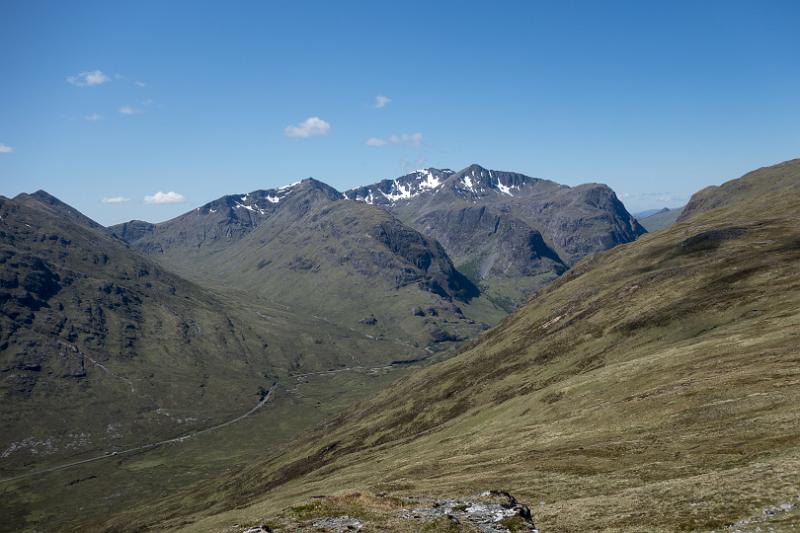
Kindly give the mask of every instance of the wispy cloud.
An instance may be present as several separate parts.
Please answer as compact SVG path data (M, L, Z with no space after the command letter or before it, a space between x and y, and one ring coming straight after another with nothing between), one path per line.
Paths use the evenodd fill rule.
M5 153L11 153L15 150L12 147L2 143L0 143L0 154Z
M393 134L385 138L373 137L367 139L366 144L370 146L398 145L403 144L415 147L419 147L421 145L423 137L422 133L418 132L411 133Z
M329 123L316 116L313 116L308 118L298 125L290 125L285 128L284 133L287 137L298 138L306 138L314 136L323 136L328 134L331 127Z
M98 121L103 119L103 116L97 113L90 113L92 114L85 115L83 118L88 121Z
M124 203L129 201L131 199L121 196L114 196L110 197L103 197L101 200L102 203L107 204L119 204Z
M144 82L140 81L135 81L134 84L139 87L142 88L146 87L148 85Z
M123 106L118 109L119 113L123 114L124 115L132 115L141 114L142 110L139 109L129 105L124 105L126 106Z
M386 107L390 102L391 104L392 99L386 96L382 95L379 95L375 97L375 101L373 105L374 108L380 109Z
M152 195L144 196L144 203L149 204L176 204L185 203L186 199L183 195L173 191L167 192L159 191Z
M111 78L98 69L93 71L84 71L72 76L67 76L66 81L70 84L81 87L95 86L103 84L111 81Z

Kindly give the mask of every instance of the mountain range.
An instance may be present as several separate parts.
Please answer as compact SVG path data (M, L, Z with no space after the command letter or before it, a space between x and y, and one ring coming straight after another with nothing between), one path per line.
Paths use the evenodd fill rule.
M348 317L350 327L365 318L354 312L368 307L396 327L407 320L407 309L432 307L453 321L460 313L449 313L447 302L456 301L467 306L478 296L484 296L463 312L478 322L492 324L562 273L583 256L634 240L645 232L606 185L592 184L570 187L516 173L492 171L473 164L459 172L429 169L341 193L313 178L281 188L226 196L158 225L135 221L112 227L110 231L173 270L198 281L229 284L298 302L313 311L333 311L325 306L335 296L337 314ZM393 291L412 284L431 292L382 309L385 291L378 300L365 303L359 288L363 283ZM312 288L313 299L301 293L300 286ZM410 327L403 330L424 342Z
M391 180L386 180L345 192L345 197L385 208L403 222L442 243L457 267L483 290L492 300L508 310L526 301L531 294L563 273L578 260L586 255L632 241L646 232L628 212L610 188L599 183L571 187L517 173L488 170L474 164L460 171L425 169Z
M277 448L351 402L372 394L416 366L447 358L450 348L460 346L499 321L520 302L564 272L580 256L633 240L643 232L608 188L599 184L569 188L552 182L472 167L457 173L430 169L394 181L401 183L426 175L432 178L423 192L391 203L362 201L311 178L282 188L225 196L161 224L136 221L105 228L44 191L0 199L0 389L3 395L0 477L7 527L18 529L46 523L83 529L98 522L112 486L116 505L126 508L253 461L265 446ZM184 470L174 454L178 445L193 468ZM141 454L163 457L160 461L138 460ZM239 459L219 455L221 448Z
M0 487L8 530L39 528L44 522L62 529L117 531L152 529L219 531L267 521L280 530L312 531L324 516L355 516L375 529L416 531L403 515L404 503L431 493L443 502L499 487L530 503L538 525L549 531L600 530L633 531L715 530L792 501L791 488L798 485L796 411L798 299L800 160L762 169L694 195L674 224L648 235L605 185L570 186L472 166L459 172L429 169L342 193L312 178L281 188L223 197L161 224L133 221L106 229L43 191L0 200L0 383L4 398ZM452 522L446 530L469 530L468 522ZM107 515L108 497L120 512Z
M696 193L674 225L624 246L584 258L515 313L449 359L411 373L369 400L359 403L282 450L223 479L205 483L149 508L147 517L135 509L105 523L112 530L133 530L147 525L181 531L215 531L264 523L279 530L312 531L330 517L356 517L365 528L401 531L468 531L470 507L452 507L450 521L433 521L433 515L410 510L427 496L456 497L502 488L529 502L537 525L544 531L791 531L797 523L797 488L800 484L800 435L797 412L800 347L800 218L800 160L793 160Z

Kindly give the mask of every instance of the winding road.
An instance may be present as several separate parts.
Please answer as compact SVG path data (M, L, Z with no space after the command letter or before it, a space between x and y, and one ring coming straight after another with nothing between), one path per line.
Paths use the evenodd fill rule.
M247 418L263 407L273 396L279 381L275 381L257 404L245 413L215 425L193 431L180 436L156 442L116 451L107 452L101 455L78 461L30 472L7 478L0 479L0 484L3 484L38 475L49 473L114 457L152 449L165 445L182 442L190 438L226 427ZM377 367L365 367L359 366L289 375L290 378L299 378L322 375L330 375L350 371L372 371L392 369L396 365L389 364Z
M38 475L57 471L113 457L151 449L164 445L175 443L179 443L198 435L210 432L231 425L244 419L253 414L267 403L271 399L278 384L277 380L271 386L261 400L253 407L245 413L236 417L215 425L193 431L180 436L123 450L108 452L102 455L70 463L48 468L22 474L8 478L0 479L0 484L7 483L21 479Z

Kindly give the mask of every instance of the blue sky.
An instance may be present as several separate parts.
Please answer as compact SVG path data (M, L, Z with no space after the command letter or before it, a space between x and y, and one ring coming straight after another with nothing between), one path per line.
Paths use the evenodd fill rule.
M0 193L7 196L43 188L106 225L134 218L161 221L222 195L278 186L311 175L342 190L423 166L461 168L475 162L494 169L518 171L572 185L588 181L609 183L632 211L682 203L696 189L737 177L748 170L800 156L800 2L759 1L625 2L177 2L56 2L0 0ZM104 204L101 199L117 197L129 200Z

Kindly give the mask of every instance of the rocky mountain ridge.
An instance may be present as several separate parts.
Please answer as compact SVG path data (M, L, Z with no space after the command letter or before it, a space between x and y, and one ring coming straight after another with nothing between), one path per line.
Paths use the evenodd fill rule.
M634 240L646 232L606 185L588 184L571 187L518 173L490 170L474 164L458 172L431 168L419 170L393 180L383 180L373 185L355 188L345 192L344 197L383 207L405 223L441 242L457 267L505 308L510 310L557 277L580 258Z
M534 292L565 272L574 261L588 254L633 240L644 232L607 186L594 184L570 187L516 173L494 171L473 164L460 172L430 168L342 193L312 178L284 187L222 197L164 223L154 224L134 221L109 228L111 232L170 267L189 275L210 256L224 256L230 253L229 247L264 225L284 225L290 217L295 226L311 207L339 204L337 211L353 211L366 218L380 218L379 209L394 218L393 227L405 227L401 233L411 239L415 231L433 242L438 241L456 270L443 286L466 283L455 279L462 274L477 288L466 291L473 295L484 291L492 307L507 313Z

